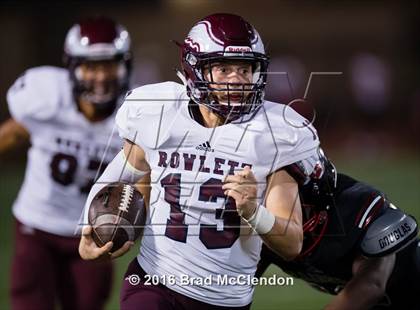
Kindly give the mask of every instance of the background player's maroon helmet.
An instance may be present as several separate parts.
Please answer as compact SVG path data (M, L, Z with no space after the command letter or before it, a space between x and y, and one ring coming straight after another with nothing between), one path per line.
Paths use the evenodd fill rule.
M255 28L241 17L233 14L214 14L204 18L193 26L182 45L182 66L186 78L188 94L195 103L203 104L225 118L233 120L252 113L256 111L263 101L267 70L269 62L262 40ZM228 60L238 60L251 62L253 67L253 82L248 84L230 83L215 83L206 79L203 74L203 68L214 62L226 61ZM250 89L250 95L243 95L240 104L234 104L228 99L227 103L221 104L213 94L218 91L244 93L244 89ZM211 86L217 84L223 88L216 88Z
M64 49L65 62L69 69L71 78L74 84L74 93L76 100L82 96L84 96L88 102L92 103L98 112L104 114L112 113L116 106L118 98L128 90L129 78L131 67L131 55L130 51L131 41L128 31L121 25L106 17L98 17L85 19L72 26L68 32L65 40ZM101 61L113 61L118 62L118 72L116 80L108 81L109 85L105 85L106 91L98 93L94 90L92 85L82 79L80 72L80 64L88 62L98 62Z

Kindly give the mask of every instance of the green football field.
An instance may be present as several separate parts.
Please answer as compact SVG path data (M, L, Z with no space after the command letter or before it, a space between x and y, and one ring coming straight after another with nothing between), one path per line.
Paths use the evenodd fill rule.
M395 205L405 210L420 219L420 161L418 156L410 155L401 155L397 158L368 159L361 161L354 161L354 158L333 158L339 171L349 174L357 178L374 185L385 192ZM9 309L8 289L12 244L11 224L12 220L11 211L11 206L22 180L23 167L19 165L8 165L3 161L1 165L0 191L0 309ZM318 292L296 279L293 286L263 286L257 287L252 309L320 309L330 300L329 296ZM135 247L130 253L116 261L116 270L114 288L111 298L106 309L118 309L118 303L119 289L123 274L128 263L136 254ZM278 268L270 268L267 273L280 273Z

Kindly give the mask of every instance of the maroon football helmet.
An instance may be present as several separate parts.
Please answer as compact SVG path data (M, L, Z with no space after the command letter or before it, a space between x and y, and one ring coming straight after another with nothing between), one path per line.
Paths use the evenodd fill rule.
M188 94L193 101L206 106L229 121L240 120L245 120L244 115L252 116L262 104L266 82L266 76L269 60L265 52L263 43L256 29L241 17L233 14L214 14L204 18L193 26L181 47L182 66L186 80ZM203 73L204 68L211 68L211 64L217 62L225 62L231 60L238 60L252 63L253 73L252 83L215 83L210 73L211 81L207 80ZM243 94L239 104L231 101L229 93ZM227 95L227 102L220 102L215 95L216 92L222 92Z
M129 81L129 77L131 69L130 36L126 29L112 20L104 17L86 19L77 23L71 27L66 36L64 47L64 56L65 62L69 69L71 78L73 82L73 93L77 102L81 98L94 105L96 114L106 116L112 114L116 107L118 98L128 90ZM92 81L87 81L82 78L80 65L84 63L91 63L114 61L118 64L117 77L110 79L105 79L99 90L93 85Z

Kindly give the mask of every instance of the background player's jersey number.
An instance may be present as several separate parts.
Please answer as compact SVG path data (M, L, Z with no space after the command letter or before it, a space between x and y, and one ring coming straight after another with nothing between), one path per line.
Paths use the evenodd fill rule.
M215 218L223 221L223 230L217 230L217 225L200 224L199 240L209 249L230 248L239 237L241 220L236 210L235 201L231 198L225 196L222 187L222 181L215 178L211 178L200 186L199 197L199 201L216 203L218 198L222 198L226 199L225 208L216 209ZM185 214L180 205L181 183L181 173L171 173L161 180L161 185L164 189L164 200L170 204L170 217L167 221L165 235L174 240L185 243L187 241L188 225L184 223Z
M75 174L78 166L78 162L76 157L68 154L60 153L56 153L53 157L50 164L51 172L51 176L53 180L62 185L66 186L72 184L74 181ZM100 161L91 159L89 161L87 169L95 173L99 169L101 174L108 164L99 162ZM94 179L88 179L86 184L80 187L80 193L89 193L90 189L94 183Z

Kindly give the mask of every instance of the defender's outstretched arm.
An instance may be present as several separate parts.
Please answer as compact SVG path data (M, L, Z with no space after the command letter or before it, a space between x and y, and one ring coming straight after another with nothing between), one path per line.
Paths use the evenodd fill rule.
M325 308L325 310L344 310L361 309L359 310L369 309L378 303L385 296L386 285L394 267L395 261L395 254L391 254L387 256L376 258L366 258L362 256L357 257L353 263L353 277L340 292Z

